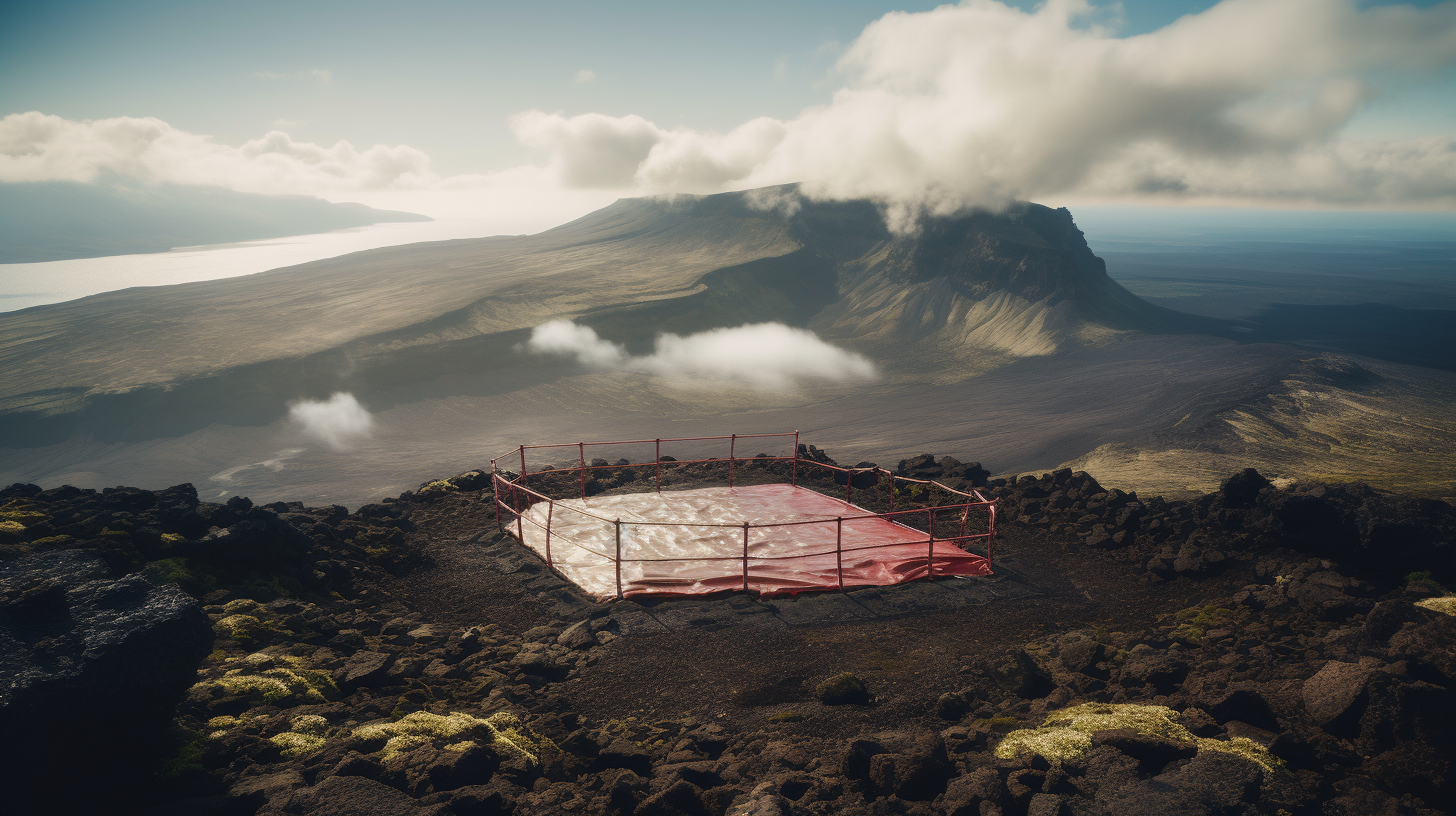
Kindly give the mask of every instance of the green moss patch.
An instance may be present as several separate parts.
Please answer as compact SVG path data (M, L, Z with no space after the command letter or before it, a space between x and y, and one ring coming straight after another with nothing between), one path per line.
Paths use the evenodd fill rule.
M1444 597L1428 598L1416 602L1415 606L1448 615L1456 616L1456 596L1446 596Z
M1041 727L1011 731L997 746L994 753L1000 758L1009 760L1032 753L1056 762L1078 758L1092 747L1091 735L1099 731L1130 729L1142 735L1196 745L1198 751L1211 750L1241 756L1271 772L1280 767L1280 761L1265 748L1246 738L1223 740L1196 737L1178 721L1179 713L1164 706L1088 703L1066 708L1048 715Z
M329 730L329 725L326 719L317 715L303 715L292 719L290 730L270 737L269 741L280 748L284 756L294 757L303 756L321 749L325 744Z
M227 694L285 707L307 703L319 703L338 696L337 687L327 673L309 669L302 658L280 654L256 653L229 663L238 665L219 678L198 683L194 688L209 690L219 689Z
M397 720L372 723L355 728L352 734L357 738L369 740L386 739L380 757L386 762L423 745L449 741L444 747L460 751L467 742L485 742L502 751L521 755L533 764L537 761L544 739L530 732L514 714L499 712L483 719L464 713L437 714L417 710Z
M1173 637L1195 644L1199 643L1206 632L1238 625L1249 615L1246 609L1232 609L1214 604L1204 606L1185 609L1175 614L1180 624L1172 633Z

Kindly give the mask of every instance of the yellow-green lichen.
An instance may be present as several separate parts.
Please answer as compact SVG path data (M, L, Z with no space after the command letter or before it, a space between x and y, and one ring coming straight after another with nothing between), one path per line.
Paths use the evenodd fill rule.
M1424 599L1416 602L1415 606L1448 615L1456 616L1456 596L1447 596Z
M520 754L533 763L537 761L542 739L530 733L515 715L505 712L497 712L484 720L465 713L437 714L425 711L415 711L395 721L385 721L367 724L354 729L353 736L362 739L387 739L380 756L386 761L437 739L453 739L461 736L483 738L497 748ZM462 746L468 739L455 742L454 746Z
M4 508L0 508L0 520L19 523L24 527L49 518L45 513L29 508L17 500L6 504Z
M220 637L234 640L246 646L253 647L264 645L271 640L285 639L290 634L280 627L275 621L262 619L254 614L239 613L226 615L215 622L213 626L215 633Z
M269 741L281 748L283 756L296 757L305 755L321 749L326 742L329 726L326 718L316 715L303 715L292 719L290 731L271 736Z
M1013 730L996 746L995 753L998 758L1011 759L1028 754L1037 754L1051 761L1076 759L1092 747L1091 735L1099 731L1129 729L1141 735L1194 744L1199 751L1210 750L1241 756L1271 772L1282 766L1279 760L1262 746L1246 738L1223 740L1196 737L1178 721L1179 713L1163 706L1088 703L1066 708L1049 714L1040 728Z
M303 658L282 654L256 653L228 662L240 666L226 672L222 677L198 683L194 688L209 689L220 689L232 695L254 698L269 703L284 705L323 702L337 694L337 687L327 673L308 669Z
M1241 623L1248 615L1247 610L1241 609L1236 610L1214 604L1209 604L1202 607L1194 607L1182 610L1175 615L1181 624L1172 632L1174 637L1193 643L1199 643L1207 631L1227 628Z
M427 483L420 488L419 493L440 492L459 489L457 485L453 484L449 479L442 479Z
M172 544L184 541L187 539L183 536L175 533L166 533L161 536L162 541L168 544Z
M1059 761L1076 758L1091 748L1091 739L1089 734L1066 727L1043 727L1032 729L1021 729L1010 732L997 747L996 754L1000 758L1011 759L1028 753Z
M262 622L255 616L243 614L233 614L222 618L214 623L214 631L221 636L238 640L250 638L263 627Z
M7 519L5 520L0 520L0 532L21 533L26 529L24 525L16 521Z
M1282 761L1272 755L1268 749L1248 738L1238 737L1226 741L1207 738L1198 738L1196 742L1199 750L1209 750L1232 754L1242 757L1261 766L1267 772L1273 772L1282 767Z
M515 751L534 763L537 759L540 748L540 739L534 737L515 715L505 711L494 714L484 722L493 733L495 746Z

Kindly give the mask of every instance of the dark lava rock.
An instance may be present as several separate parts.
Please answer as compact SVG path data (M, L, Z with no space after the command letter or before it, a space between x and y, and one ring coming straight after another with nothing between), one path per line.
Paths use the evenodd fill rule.
M299 790L271 802L258 812L258 816L403 816L424 812L424 808L415 799L386 785L361 777L330 777L314 787Z
M1160 773L1167 765L1176 760L1192 758L1197 752L1196 744L1142 734L1134 729L1117 729L1095 732L1092 736L1093 745L1107 745L1139 761L1143 773L1154 774Z
M950 780L944 794L939 801L940 806L939 810L951 816L977 816L984 812L983 805L998 807L1005 803L1005 790L1001 777L996 771L990 768L980 768Z
M1271 482L1252 468L1247 468L1223 481L1219 491L1224 505L1231 508L1246 508L1253 507L1261 490L1272 486Z
M1147 780L1122 777L1119 784L1102 784L1097 793L1097 799L1106 809L1121 816L1205 816L1212 813L1254 813L1251 805L1257 801L1264 774L1260 766L1236 755L1214 751L1204 751L1185 764Z
M65 812L92 797L110 799L133 792L149 779L143 768L166 749L163 736L175 704L194 681L196 669L213 644L212 626L196 601L174 586L159 584L141 573L115 579L101 558L75 550L40 552L0 566L0 735L0 778L12 807L25 800L19 791L44 791L49 812Z
M1349 722L1358 717L1367 692L1366 686L1370 676L1377 668L1376 661L1366 660L1359 663L1328 662L1303 684L1302 695L1305 707L1311 720L1317 725L1333 732L1347 731L1355 723Z
M816 686L815 693L822 702L827 705L856 704L868 704L871 700L866 684L861 678L849 673L843 673L825 680Z
M351 691L357 688L378 685L383 682L394 659L394 655L370 651L361 651L355 653L338 673L337 678L340 689Z
M590 621L581 621L565 629L557 638L557 643L569 649L584 649L595 645L599 642L591 630Z

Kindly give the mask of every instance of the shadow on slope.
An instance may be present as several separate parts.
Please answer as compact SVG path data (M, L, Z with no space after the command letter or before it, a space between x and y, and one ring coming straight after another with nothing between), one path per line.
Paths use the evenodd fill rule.
M1397 363L1456 372L1456 311L1433 309L1409 309L1377 303L1356 305L1319 305L1275 304L1262 310L1248 321L1247 331L1239 332L1245 341L1286 343L1338 351Z

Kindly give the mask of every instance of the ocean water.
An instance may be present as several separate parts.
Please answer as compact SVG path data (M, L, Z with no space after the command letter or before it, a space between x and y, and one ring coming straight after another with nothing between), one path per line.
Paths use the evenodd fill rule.
M141 286L161 286L245 275L375 248L428 241L483 237L499 233L498 220L449 218L429 222L380 224L317 234L225 244L176 248L166 253L123 255L36 263L0 264L0 312L71 300L110 291Z

